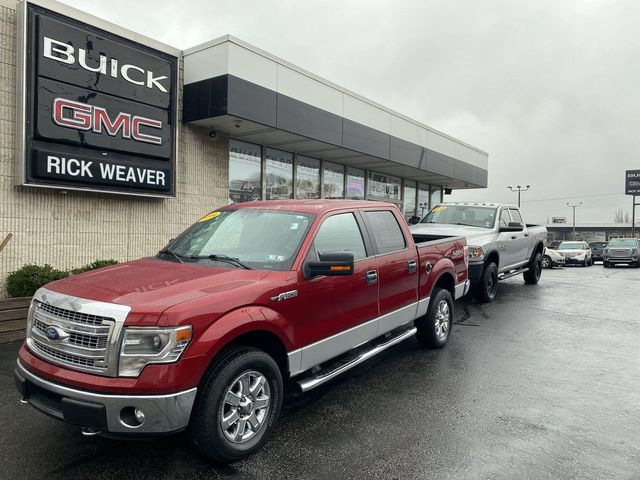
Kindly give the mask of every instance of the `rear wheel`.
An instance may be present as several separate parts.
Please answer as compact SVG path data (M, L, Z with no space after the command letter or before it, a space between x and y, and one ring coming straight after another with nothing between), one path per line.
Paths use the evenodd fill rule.
M449 291L444 289L438 289L433 292L426 315L416 320L415 325L417 329L416 336L418 341L423 347L432 348L441 348L445 346L450 336L451 329L453 322L453 316L454 310L452 297Z
M536 253L530 262L528 266L529 270L523 274L524 280L527 284L537 284L541 276L542 264L542 257L540 253Z
M471 293L477 301L484 303L489 303L493 301L497 295L498 283L498 268L495 262L490 262L485 266L481 277L479 281L471 286Z
M227 353L209 373L203 382L192 417L190 427L193 441L199 453L210 460L223 463L230 463L247 457L260 449L270 436L281 410L283 385L281 373L274 359L264 352L255 348L241 347Z
M552 262L549 256L545 255L542 257L541 264L542 268L548 269L552 268Z

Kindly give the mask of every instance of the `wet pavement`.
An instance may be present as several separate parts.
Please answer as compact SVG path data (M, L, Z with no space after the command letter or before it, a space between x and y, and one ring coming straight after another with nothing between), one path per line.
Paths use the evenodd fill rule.
M501 283L498 300L490 305L479 305L466 298L456 303L456 323L450 345L439 351L422 350L412 338L319 389L285 402L283 417L270 441L259 454L228 467L216 466L201 459L190 448L185 434L141 442L128 442L81 436L78 429L48 418L27 405L20 405L12 374L18 344L0 346L0 478L95 479L127 478L332 479L397 479L420 478L457 479L640 479L640 269L620 268L606 270L599 264L589 268L571 267L544 271L540 285L528 286L518 277Z

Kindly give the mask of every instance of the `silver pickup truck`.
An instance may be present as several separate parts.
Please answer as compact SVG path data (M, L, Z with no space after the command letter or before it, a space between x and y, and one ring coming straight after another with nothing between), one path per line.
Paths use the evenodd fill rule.
M539 281L542 269L541 263L547 232L545 226L526 225L517 206L488 203L442 203L433 208L420 222L409 226L416 241L428 241L432 235L440 238L444 235L466 236L469 254L469 278L471 282L471 293L479 302L491 302L495 299L498 288L498 281L522 274L526 283L535 284Z

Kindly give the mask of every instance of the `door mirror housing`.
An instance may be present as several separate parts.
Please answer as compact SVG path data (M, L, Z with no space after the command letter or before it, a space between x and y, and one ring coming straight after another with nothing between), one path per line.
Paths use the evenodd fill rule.
M303 268L305 278L310 279L319 276L343 276L352 275L354 270L354 257L352 253L344 252L329 252L327 253L318 253L319 260L312 260L305 262Z
M421 218L419 216L415 215L409 218L408 222L410 225L414 225L420 222Z
M524 227L522 223L516 222L509 222L508 226L506 227L502 227L500 228L500 232L518 232L523 231Z

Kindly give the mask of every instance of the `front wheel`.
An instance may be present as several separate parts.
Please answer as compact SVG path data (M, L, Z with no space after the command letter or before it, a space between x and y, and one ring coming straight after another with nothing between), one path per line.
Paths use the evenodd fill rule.
M489 303L495 300L498 288L498 268L496 263L492 262L485 265L482 275L478 283L471 285L471 293L478 302Z
M610 268L610 263L606 261L603 261L603 267L606 268Z
M523 275L525 283L530 284L537 284L541 276L542 264L542 257L540 253L536 253L534 257L531 260L528 266L529 270L524 273Z
M190 429L195 446L199 453L210 460L223 463L230 463L244 458L258 451L268 439L280 414L282 402L283 382L279 367L271 356L255 348L241 347L227 353L207 375L201 387L191 421Z
M549 256L545 255L542 257L541 264L542 268L548 269L552 268L552 262Z
M423 347L432 348L441 348L445 346L449 338L454 317L454 310L453 301L450 291L443 289L437 289L432 294L428 309L426 315L416 320L415 325L417 329L416 336L418 341Z

